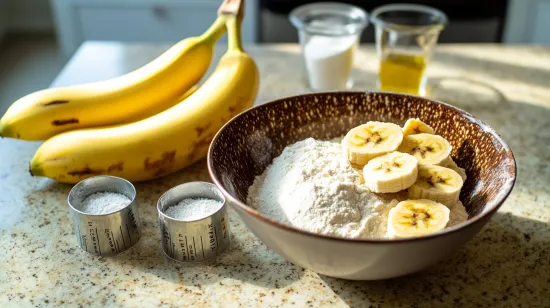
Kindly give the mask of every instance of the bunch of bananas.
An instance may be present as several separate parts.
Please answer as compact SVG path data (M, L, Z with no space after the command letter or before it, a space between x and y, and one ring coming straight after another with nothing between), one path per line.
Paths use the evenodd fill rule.
M372 191L378 193L395 193L406 190L409 199L401 202L390 210L388 220L388 236L395 238L424 235L440 231L445 228L449 220L450 210L459 202L459 197L466 175L463 169L457 166L450 156L452 147L448 141L434 132L433 128L418 119L409 119L402 128L395 124L371 121L350 130L342 141L344 152L350 162L354 167L362 169L364 184Z
M255 62L243 51L240 33L242 15L219 13L217 19L202 36L187 38L176 44L150 63L121 77L89 84L38 91L17 100L0 120L0 136L29 140L46 140L37 151L30 164L31 175L48 177L60 182L76 183L87 177L103 174L115 175L133 181L141 181L157 178L181 169L203 158L215 133L232 117L252 106L258 92L259 74ZM219 62L214 72L199 88L195 86L206 72L212 60L215 42L228 30L228 49Z

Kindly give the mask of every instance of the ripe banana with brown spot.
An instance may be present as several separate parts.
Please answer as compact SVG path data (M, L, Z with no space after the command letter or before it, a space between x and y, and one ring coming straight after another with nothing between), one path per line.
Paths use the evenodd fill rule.
M233 116L252 106L258 91L259 75L256 64L242 49L240 44L239 25L236 17L227 17L227 25L229 32L229 48L218 64L214 72L200 88L179 104L163 112L141 121L113 127L86 129L63 133L44 142L31 161L30 168L33 175L49 177L61 182L74 183L91 176L106 174L117 176L133 181L142 181L156 178L181 169L203 158L215 133Z
M393 208L389 211L388 219L387 236L390 238L400 238L424 236L438 232L444 229L449 221L450 215L450 211L445 205L430 200L420 199L418 200L408 200L400 202Z
M463 181L461 177L458 173L451 169L435 165L420 165L419 168L417 181L408 189L408 197L411 199L429 199L443 204L450 208L454 207L458 200L463 185Z
M180 97L200 80L206 72L211 62L215 43L225 31L224 19L221 15L203 35L184 39L170 48L157 58L140 68L123 76L103 81L79 85L41 90L25 96L14 103L0 120L0 136L29 140L44 140L62 132L78 129L128 123L146 118L172 107Z
M350 130L342 140L342 147L345 155L350 163L358 167L362 167L374 158L396 150L403 140L403 134L401 129L397 124L381 122L371 121L358 126Z
M452 147L448 141L441 136L423 133L419 134L409 135L403 139L403 141L397 150L401 152L407 153L416 157L420 165L426 165L431 164L445 166L449 163Z

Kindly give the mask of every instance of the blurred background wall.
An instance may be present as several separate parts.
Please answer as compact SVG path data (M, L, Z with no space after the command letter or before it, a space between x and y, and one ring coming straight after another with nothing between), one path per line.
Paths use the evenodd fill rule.
M189 36L200 34L213 20L221 0L0 0L0 115L16 99L23 95L48 86L80 44L87 40L172 43ZM440 43L523 43L550 44L550 0L428 0L406 1L370 0L345 0L341 1L359 6L369 12L377 6L394 2L417 3L433 6L442 10L449 16L450 23L441 36ZM243 26L243 40L248 43L268 43L297 42L297 33L288 20L288 13L296 7L316 0L246 0L245 22ZM362 42L373 42L372 25L363 33Z
M68 57L85 40L154 41L173 42L183 37L200 33L213 17L220 0L0 0L0 36L5 38L7 34L55 34L56 42ZM428 0L406 1L374 0L342 0L344 2L359 6L369 12L379 5L398 2L426 4L441 9L449 16L450 23L447 29L442 33L441 42L528 42L550 44L550 36L546 34L550 26L550 0ZM320 0L247 0L246 20L243 32L244 39L249 42L297 42L297 33L288 20L288 13L297 6ZM373 31L365 31L362 42L373 42Z
M440 38L440 42L501 42L505 23L508 0L419 0L417 1L398 1L404 3L412 3L428 5L440 9L448 15L450 21L449 25L442 34ZM288 13L297 6L307 3L316 2L311 0L261 0L261 40L268 42L282 42L297 41L296 32L288 21ZM350 0L340 1L358 6L369 12L378 6L396 2L397 1L379 0L366 1ZM374 42L374 31L364 31L362 38L362 42Z

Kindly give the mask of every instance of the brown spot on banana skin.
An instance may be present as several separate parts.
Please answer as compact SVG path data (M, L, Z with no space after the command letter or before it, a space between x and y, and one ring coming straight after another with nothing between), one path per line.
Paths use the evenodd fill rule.
M69 103L69 100L56 100L43 104L44 107L56 105L66 104Z
M60 157L55 157L46 159L45 162L49 162L61 160L65 160L68 158L64 156Z
M124 167L124 163L121 161L108 167L107 171L109 172L116 171L123 171Z
M210 133L202 139L194 142L194 148L192 152L187 155L189 156L187 156L189 160L194 161L199 158L198 155L204 155L204 150L208 148L214 136L214 133Z
M248 104L249 100L246 96L239 96L236 98L236 102L235 105L227 107L231 118L238 114L239 112L243 110L245 105Z
M198 137L200 137L204 132L205 131L213 124L210 121L208 124L202 127L196 127L195 129L197 133Z
M66 174L73 176L84 176L88 175L99 174L103 172L103 169L99 169L95 170L88 167L86 167L81 170L70 171Z
M176 151L174 150L175 151L164 152L161 156L161 158L157 160L151 161L149 157L145 159L144 164L144 168L145 170L158 169L162 167L162 166L166 166L171 164L174 162Z
M155 173L154 175L155 177L163 175L169 172L170 171L162 168L159 168Z
M55 126L60 126L70 124L78 124L79 122L79 120L75 118L70 118L72 119L68 119L56 120L52 121L52 124Z
M199 155L203 156L202 155L204 152L204 147L195 147L192 152L187 155L188 160L193 162L196 161L199 157Z
M235 105L230 107L229 110L232 115L237 115L235 114L232 113L236 111L242 110L245 105L247 105L250 100L245 96L238 96L236 99L236 103Z
M194 142L195 147L199 147L209 146L214 136L214 133L211 133L209 134L203 138L198 140Z

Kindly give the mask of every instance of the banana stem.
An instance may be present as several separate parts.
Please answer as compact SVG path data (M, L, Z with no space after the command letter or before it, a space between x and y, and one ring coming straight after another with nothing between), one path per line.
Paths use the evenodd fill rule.
M225 16L220 15L210 27L210 28L205 31L200 37L200 39L211 44L213 44L225 33L226 29L226 20Z
M244 52L242 45L241 36L241 29L240 24L241 22L237 16L226 16L226 22L228 34L228 49L231 51L237 51Z

